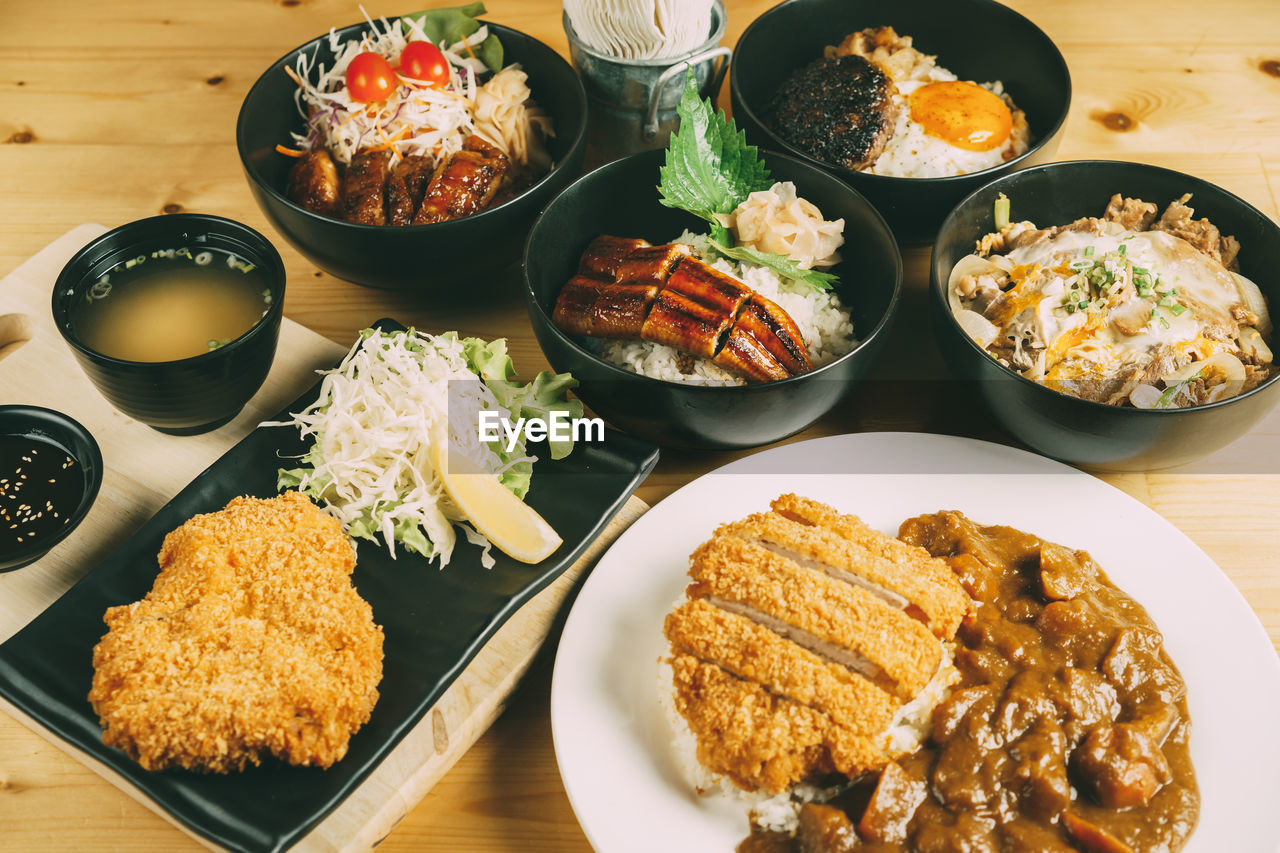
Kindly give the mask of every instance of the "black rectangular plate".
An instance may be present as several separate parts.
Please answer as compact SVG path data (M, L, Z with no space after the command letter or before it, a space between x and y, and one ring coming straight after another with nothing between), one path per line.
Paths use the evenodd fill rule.
M580 443L566 459L536 461L528 501L565 540L552 556L538 565L522 564L494 549L495 567L483 569L478 548L460 540L446 569L402 550L393 562L380 542L360 542L353 581L385 632L383 681L371 720L352 738L347 756L329 769L294 767L272 759L238 773L215 775L180 770L146 771L119 750L103 745L98 719L87 699L92 679L91 651L105 632L103 616L107 608L139 600L149 592L158 570L156 558L164 536L195 514L216 511L238 495L274 496L277 469L306 450L296 428L260 426L204 471L123 544L28 625L0 646L0 694L43 726L118 773L192 831L229 850L262 853L285 850L302 838L363 781L438 699L495 632L517 610L568 568L599 534L657 462L657 447L609 429L603 442ZM319 382L275 419L283 419L317 399ZM393 321L381 320L382 329L404 328Z

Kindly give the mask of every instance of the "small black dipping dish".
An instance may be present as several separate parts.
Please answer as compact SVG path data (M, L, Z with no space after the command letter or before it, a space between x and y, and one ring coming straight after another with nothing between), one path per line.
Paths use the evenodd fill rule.
M34 563L71 533L85 517L97 496L102 481L102 458L96 441L80 423L62 413L45 408L23 405L2 405L0 409L0 572L12 571Z

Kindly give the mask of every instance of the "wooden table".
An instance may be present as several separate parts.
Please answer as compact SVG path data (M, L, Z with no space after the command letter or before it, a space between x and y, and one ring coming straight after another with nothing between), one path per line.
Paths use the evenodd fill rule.
M273 235L246 189L232 138L237 109L250 84L281 53L359 14L350 0L223 0L214 4L132 0L104 4L63 0L5 0L0 12L0 276L69 228L87 220L112 225L157 213L190 210L232 217ZM1224 186L1275 217L1280 203L1280 6L1272 0L1221 0L1210 7L1191 0L1010 0L1054 39L1071 65L1075 98L1059 158L1138 159L1196 174ZM382 851L589 850L566 799L556 770L548 720L550 659L536 666L505 715L380 847ZM1280 468L1280 414L1272 416L1205 473L1178 471L1103 477L1158 510L1210 554L1249 599L1274 641L1280 642ZM195 850L195 843L56 749L7 718L0 718L0 848L7 850ZM950 432L1007 441L985 417L948 396L939 356L928 339L924 310L927 249L906 252L907 300L879 382L798 438L878 428ZM529 372L545 365L514 285L482 309L423 304L411 296L362 289L322 274L278 238L289 276L286 315L341 343L374 318L390 315L425 329L508 337L516 363ZM489 16L568 52L557 0L488 0ZM638 494L651 503L736 454L669 453ZM771 0L728 0L730 45ZM368 7L372 13L398 14L419 7L413 4ZM1266 474L1220 473L1231 467L1246 472L1260 458Z

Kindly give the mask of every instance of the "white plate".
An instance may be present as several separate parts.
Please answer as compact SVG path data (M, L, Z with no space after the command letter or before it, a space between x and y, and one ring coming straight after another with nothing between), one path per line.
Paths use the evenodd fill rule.
M558 649L552 687L552 724L557 760L573 808L589 840L600 853L732 850L748 831L744 808L699 799L681 782L657 696L657 661L666 651L661 621L685 585L688 556L720 524L764 509L779 493L796 492L857 514L876 528L894 535L904 519L923 513L956 508L980 523L1010 525L1063 544L1088 550L1117 584L1144 605L1165 634L1165 646L1187 681L1192 728L1191 748L1202 796L1201 820L1186 853L1274 853L1280 846L1280 661L1259 622L1235 587L1199 548L1155 512L1103 482L1061 464L1025 452L985 442L923 434L885 433L838 436L793 444L747 457L690 483L651 509L617 540L601 560L574 603Z

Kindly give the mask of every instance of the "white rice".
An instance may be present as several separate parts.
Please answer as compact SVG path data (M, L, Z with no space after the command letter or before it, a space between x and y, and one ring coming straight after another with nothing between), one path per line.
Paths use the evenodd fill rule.
M768 268L734 261L720 256L710 245L706 236L686 231L673 241L691 246L695 255L716 269L735 277L756 292L779 305L796 323L815 367L828 363L850 351L857 345L851 315L833 292L819 292L807 286L784 279ZM708 359L692 358L666 345L646 341L589 339L591 345L599 345L598 355L606 361L629 371L667 381L715 385L742 385L744 380L724 370Z

